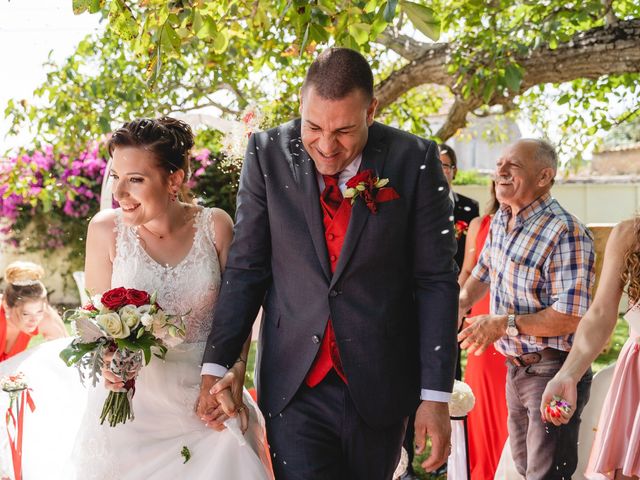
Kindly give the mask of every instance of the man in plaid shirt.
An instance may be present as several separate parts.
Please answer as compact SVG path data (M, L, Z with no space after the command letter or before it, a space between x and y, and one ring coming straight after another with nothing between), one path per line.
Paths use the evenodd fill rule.
M542 140L525 139L517 142L506 150L496 165L496 195L502 206L493 219L488 237L476 267L460 293L460 317L490 289L491 303L490 314L467 318L469 326L460 332L461 349L480 355L491 342L506 357L508 366L506 392L509 415L508 426L512 454L519 473L529 479L570 479L577 465L577 448L580 414L588 399L592 373L588 371L579 383L576 413L569 424L556 427L541 420L539 408L544 387L560 368L570 350L577 325L589 306L594 278L594 250L592 238L584 225L558 204L550 194L557 168L557 156L553 147Z

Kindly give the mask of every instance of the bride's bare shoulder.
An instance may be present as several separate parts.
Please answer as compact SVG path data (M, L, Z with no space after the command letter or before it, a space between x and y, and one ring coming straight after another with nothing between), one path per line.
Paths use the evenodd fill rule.
M106 209L99 212L93 217L89 223L88 232L88 236L91 237L95 236L105 240L108 239L110 240L115 239L115 233L117 222L118 211L114 209Z

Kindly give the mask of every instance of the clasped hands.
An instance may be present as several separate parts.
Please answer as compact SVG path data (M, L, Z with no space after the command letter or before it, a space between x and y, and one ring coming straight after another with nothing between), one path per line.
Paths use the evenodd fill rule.
M218 377L211 375L202 375L200 393L195 406L195 412L207 426L217 431L221 431L226 428L224 423L227 419L239 416L242 434L247 430L249 418L247 408L243 401L244 368L237 363L222 377Z

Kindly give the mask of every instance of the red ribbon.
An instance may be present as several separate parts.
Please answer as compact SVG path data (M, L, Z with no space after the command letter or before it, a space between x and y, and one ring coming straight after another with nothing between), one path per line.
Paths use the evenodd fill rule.
M17 403L17 408L15 416L11 405L7 410L6 415L6 425L12 457L12 460L15 480L22 480L22 447L23 433L24 413L25 401L32 412L35 410L35 404L30 393L30 389L27 388L20 393L20 397ZM12 429L17 436L12 435Z

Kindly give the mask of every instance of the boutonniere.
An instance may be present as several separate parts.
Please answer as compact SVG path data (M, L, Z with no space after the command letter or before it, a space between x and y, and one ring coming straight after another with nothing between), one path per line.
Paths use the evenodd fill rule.
M457 220L459 221L456 221L454 226L455 228L455 232L456 240L458 240L464 235L466 235L469 227L469 223L462 220Z
M388 201L401 198L394 188L385 186L389 183L389 178L380 178L374 175L373 170L368 169L360 172L349 180L346 184L347 188L344 194L345 198L350 199L352 206L357 197L362 197L366 205L373 214L377 213L378 204Z

